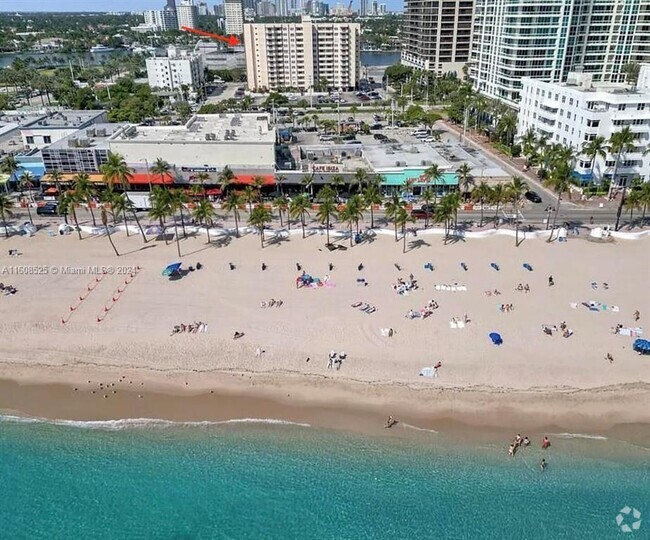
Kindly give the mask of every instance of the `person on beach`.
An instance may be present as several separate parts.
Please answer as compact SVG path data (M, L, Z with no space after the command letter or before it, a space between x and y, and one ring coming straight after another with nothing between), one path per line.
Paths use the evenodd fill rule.
M516 448L514 444L510 444L508 451L508 453L509 457L513 457L515 456Z
M554 280L552 275L550 276L549 276L548 280L548 284L549 286L553 286L554 284Z
M302 269L301 265L299 264L301 263L296 263L296 268L299 273Z
M358 266L358 271L362 271L364 267L363 263L360 263Z
M522 438L520 434L517 434L516 438L515 439L514 444L516 447L520 446L522 442Z
M640 318L640 314L639 310L636 310L633 315L634 321L637 322L638 322Z
M542 449L548 449L551 445L551 443L547 436L545 436L542 443Z
M608 351L605 356L605 359L609 361L610 364L613 364L614 360L612 355Z
M229 264L229 268L231 271L235 269L235 265L234 264L230 262Z
M543 457L540 463L540 468L542 472L544 472L547 465L547 463L545 459Z
M527 436L524 436L524 437L521 444L523 445L521 446L527 447L529 446L531 442Z

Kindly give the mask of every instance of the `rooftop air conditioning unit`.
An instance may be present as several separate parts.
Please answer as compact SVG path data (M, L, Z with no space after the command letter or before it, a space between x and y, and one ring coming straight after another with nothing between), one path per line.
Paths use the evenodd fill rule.
M78 147L78 139L74 137L71 137L68 141L68 146L71 147Z
M421 160L421 165L424 166L429 166L433 163L429 160Z
M101 128L100 130L99 128L95 130L95 136L98 137L106 137L106 135L107 133L105 128Z
M84 138L78 140L78 146L83 148L87 148L90 147L90 140L86 138Z
M396 167L401 167L406 166L406 162L398 161L396 161L395 164Z
M87 129L86 132L86 136L89 137L94 137L95 135L95 129Z
M211 135L210 133L206 133L205 136L205 140L207 141L211 140Z

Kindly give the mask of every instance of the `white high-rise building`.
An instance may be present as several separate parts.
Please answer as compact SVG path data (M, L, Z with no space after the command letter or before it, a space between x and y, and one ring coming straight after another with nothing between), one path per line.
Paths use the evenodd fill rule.
M537 136L544 136L549 144L557 143L572 147L579 153L575 173L586 182L593 181L599 183L604 179L610 179L615 186L629 185L632 179L650 180L650 155L643 155L650 144L650 64L643 64L636 89L620 83L593 83L593 74L581 73L570 73L566 83L552 83L526 78L522 79L521 101L518 117L518 137L522 137L529 129L533 129ZM584 145L599 136L608 140L613 133L622 130L627 125L635 136L634 151L624 152L618 165L615 156L608 152L605 157L597 156L592 162L591 157L580 153Z
M315 86L322 86L321 82L329 88L349 90L356 87L360 71L360 23L315 22L308 16L303 16L301 23L283 23L244 24L244 37L248 86L250 90L259 89L297 88L306 90Z
M475 0L473 37L470 74L476 89L488 96L501 99L514 106L519 102L523 78L528 77L549 82L563 82L569 72L578 71L592 74L594 82L622 82L621 67L631 62L650 62L650 0Z
M144 11L144 17L146 25L152 26L161 31L176 30L178 29L178 23L175 9L166 8L162 10L148 10Z
M198 15L202 16L206 16L210 14L210 10L208 4L202 1L197 3Z
M276 15L278 16L285 17L289 15L289 4L288 0L277 0L276 3Z
M470 56L473 9L474 0L406 0L402 36L401 64L441 74L453 71L460 75Z
M243 5L242 0L224 0L225 22L226 20L225 28L226 34L242 35L243 31L244 21Z
M183 84L195 89L199 88L203 84L204 74L202 60L200 55L177 50L175 46L168 47L168 56L164 57L155 57L146 59L147 74L149 86L153 88L170 89L179 89Z
M194 28L198 28L198 7L193 4L193 0L183 0L181 4L177 6L176 10L177 14L179 28L181 27Z

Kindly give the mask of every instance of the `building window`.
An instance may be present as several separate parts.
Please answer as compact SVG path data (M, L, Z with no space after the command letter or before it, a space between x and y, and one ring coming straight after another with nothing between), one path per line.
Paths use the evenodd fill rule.
M637 110L640 111L644 110L646 104L644 103L639 103L637 106Z
M28 144L34 144L34 137L32 136L26 136L27 145Z
M51 142L51 136L44 136L43 138L43 142L46 144L50 144Z
M626 109L626 105L624 104L619 104L618 106L618 110L620 111L624 111Z

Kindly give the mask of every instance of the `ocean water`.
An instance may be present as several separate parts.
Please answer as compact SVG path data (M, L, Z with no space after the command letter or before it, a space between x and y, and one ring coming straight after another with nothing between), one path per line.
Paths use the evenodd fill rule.
M445 441L443 434L415 432L413 436L394 438L369 438L280 423L172 424L167 423L123 422L90 424L27 422L4 417L0 423L0 538L97 539L211 539L393 539L474 538L561 539L650 538L650 482L648 453L644 448L609 452L610 440L564 437L548 453L530 447L511 460L496 445L460 446ZM616 517L625 506L641 511L641 526L627 535L617 526ZM543 474L537 466L542 455L550 464ZM590 458L580 451L581 445L588 445ZM621 524L635 522L631 512Z

